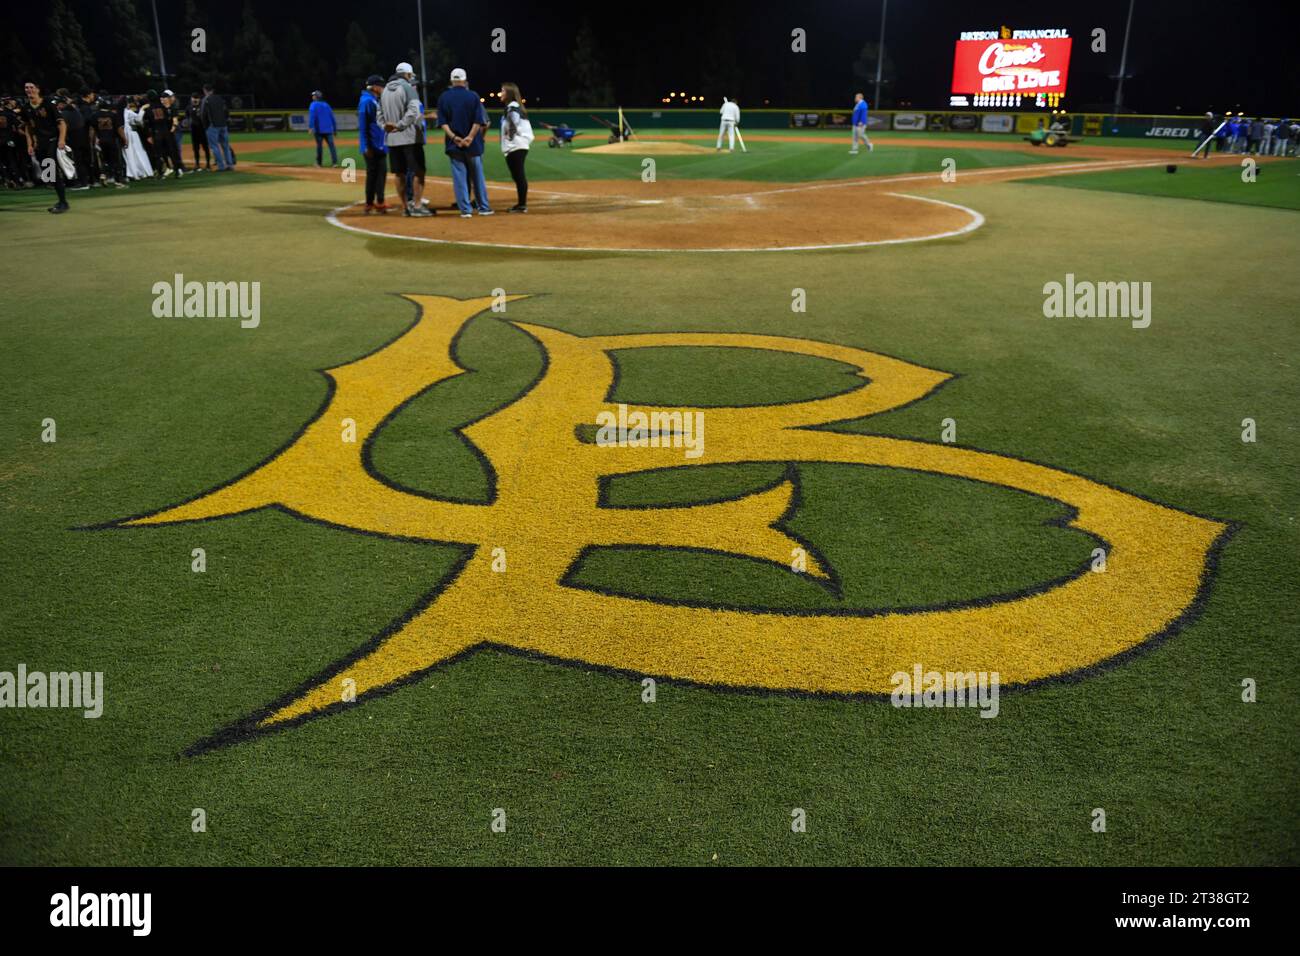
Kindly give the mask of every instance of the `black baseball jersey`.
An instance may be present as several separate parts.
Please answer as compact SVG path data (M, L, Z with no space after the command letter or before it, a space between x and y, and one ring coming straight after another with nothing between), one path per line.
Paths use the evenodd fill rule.
M33 106L29 103L23 109L23 118L27 127L37 139L44 141L58 139L58 122L62 119L59 109L48 100L43 100L39 106Z
M117 131L123 126L123 117L121 112L99 103L91 117L91 125L101 142L115 140L119 138Z
M149 103L145 109L145 123L155 135L171 131L172 115L170 109L160 103Z
M11 143L16 144L22 144L22 125L20 116L15 109L0 109L0 145Z
M70 104L65 104L61 110L61 115L67 126L69 134L77 134L85 130L86 123L85 119L78 107Z

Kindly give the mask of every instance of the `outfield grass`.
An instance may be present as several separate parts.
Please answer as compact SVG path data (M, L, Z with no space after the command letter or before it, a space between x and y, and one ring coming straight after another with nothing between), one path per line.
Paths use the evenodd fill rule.
M891 143L890 148L851 156L841 136L833 139L823 133L815 143L753 141L750 151L718 154L711 149L699 155L655 155L656 175L677 179L734 178L747 180L788 182L934 171L946 157L954 159L959 170L1067 161L1069 157L1059 151L1030 154L991 149L904 145L901 141ZM584 147L604 145L607 138L604 131L588 131L586 136L578 138L576 148L547 148L544 129L540 131L526 163L530 181L636 178L641 175L642 157L632 154L593 154ZM306 138L302 147L281 148L248 154L250 159L263 162L296 165L315 163L314 143ZM494 140L485 151L485 174L488 179L509 181L510 176L501 153ZM448 164L438 145L425 146L430 175L449 176ZM340 162L350 158L363 170L364 164L352 135L337 141ZM697 145L712 146L713 137L697 130L670 130L663 133L700 135Z
M937 141L968 141L974 144L1020 144L1027 134L1009 133L989 133L974 131L915 131L871 130L871 140L900 144L924 144ZM1190 154L1197 141L1151 137L1084 136L1079 141L1091 145L1165 149ZM795 136L815 142L849 143L850 130L846 129L749 128L742 125L742 134ZM666 134L688 135L716 142L716 129L666 126L662 128L644 127L637 131L640 138L651 139ZM231 133L232 143L300 136L314 149L314 142L307 133L271 132ZM607 142L608 130L601 126L579 127L579 143L584 140L598 144ZM336 139L341 142L356 141L356 131L342 131ZM547 132L539 126L536 131L540 137Z
M1136 169L1080 173L1066 177L1026 180L1038 184L1181 199L1188 199L1300 210L1300 161L1293 159L1266 159L1254 169L1255 180L1243 179L1247 172L1239 165L1200 166L1193 160L1176 163L1177 171L1170 175L1164 166Z
M11 270L0 356L2 668L104 670L108 703L99 721L61 710L0 710L0 862L25 864L480 863L1275 864L1300 862L1300 659L1293 564L1300 553L1300 448L1293 279L1300 220L1289 210L1223 204L1207 226L1203 204L1060 184L954 184L934 193L984 212L988 225L960 240L843 251L713 257L505 252L361 237L325 225L338 186L243 175L74 196L71 214L51 218L37 195L0 198ZM317 410L328 390L318 371L374 351L409 325L413 307L390 292L483 296L498 286L536 296L510 305L509 318L583 334L667 330L747 331L851 344L961 375L926 400L843 427L935 442L945 418L955 419L958 442L1071 470L1171 506L1239 523L1202 615L1161 647L1095 676L1004 697L996 721L957 710L897 710L882 702L736 693L663 683L649 706L636 679L488 650L351 710L197 757L181 756L194 742L252 712L354 651L454 570L458 548L354 534L265 511L199 524L100 531L73 530L174 504L233 478L282 447ZM1049 580L1088 557L1088 539L1058 525L1060 505L988 485L894 470L800 465L803 500L793 525L835 564L848 607L885 609L1012 590ZM376 469L407 487L475 501L488 493L482 464L451 431L524 390L543 365L536 343L489 312L473 320L456 347L469 373L421 394L386 426L373 446ZM833 394L848 384L841 364L763 352L726 357L704 350L626 356L616 397L631 401L749 403ZM597 552L580 568L581 581L624 593L791 608L831 603L819 586L732 557ZM1044 320L1042 285L1066 274L1153 282L1153 325L1143 331L1122 320ZM262 324L153 318L151 286L178 271L190 278L262 282ZM681 504L769 485L772 466L720 466L615 481L611 504ZM727 166L730 176L792 180L818 174L809 153L790 152L768 167ZM529 163L540 179L582 159L541 150ZM790 808L808 810L808 833L790 833ZM1258 681L1259 703L1240 702L1244 677ZM509 811L507 834L488 829L495 807ZM807 314L790 312L794 287L808 290ZM1258 421L1258 443L1239 440L1244 417ZM1106 808L1108 832L1090 831L1092 808ZM207 549L207 573L190 572L194 547ZM208 833L191 833L193 808L206 809ZM44 418L57 420L57 443L39 440Z

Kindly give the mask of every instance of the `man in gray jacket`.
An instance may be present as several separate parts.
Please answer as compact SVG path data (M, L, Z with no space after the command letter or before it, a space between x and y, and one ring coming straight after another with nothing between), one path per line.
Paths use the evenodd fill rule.
M394 76L389 81L379 97L377 120L385 131L390 166L394 176L398 195L402 197L412 196L404 206L405 215L418 217L434 215L421 204L423 183L414 175L420 168L418 151L423 149L418 140L419 127L423 120L421 104L411 84L414 77L413 67L408 63L398 63Z

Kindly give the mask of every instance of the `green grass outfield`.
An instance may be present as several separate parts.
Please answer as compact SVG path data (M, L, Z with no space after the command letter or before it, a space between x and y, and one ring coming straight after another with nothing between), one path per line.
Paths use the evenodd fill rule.
M340 186L242 174L71 196L71 214L47 216L48 195L0 195L9 270L0 353L0 608L0 670L103 670L108 701L98 721L68 710L0 710L0 862L23 864L1067 864L1294 864L1300 862L1300 622L1295 583L1300 503L1295 265L1300 252L1297 212L1236 203L1206 204L1061 183L961 183L923 191L982 211L988 224L961 239L854 250L714 256L501 251L358 236L325 224ZM968 710L895 710L885 702L734 693L663 682L650 706L637 679L485 650L344 712L191 758L193 743L264 706L359 647L455 569L456 548L354 534L266 510L202 524L99 531L73 530L172 505L233 478L286 444L326 398L325 369L374 351L408 326L414 310L390 292L482 297L498 286L536 296L510 305L508 317L581 334L667 330L745 331L846 343L960 375L926 400L846 426L853 431L937 441L943 418L955 418L959 443L1072 471L1174 507L1238 523L1201 616L1158 648L1089 678L1004 696L995 721ZM836 567L848 609L892 609L1022 589L1057 577L1089 556L1090 538L1057 525L1065 510L1052 501L942 476L824 464L799 466L803 499L791 525ZM407 488L478 501L489 492L481 461L451 432L526 388L543 366L529 337L487 312L466 327L457 355L473 371L412 401L379 433L374 466ZM834 394L848 385L845 366L822 359L701 348L627 355L615 398L633 402L740 404ZM746 560L681 553L596 552L577 572L581 582L630 594L794 609L831 603L815 585ZM1066 275L1153 283L1153 324L1043 318L1043 284ZM153 317L151 285L179 272L192 279L261 281L261 324ZM686 504L769 485L780 466L714 466L614 482L610 504ZM808 146L766 143L747 160L712 156L693 175L793 180L838 174ZM538 179L614 172L541 149L529 162ZM808 832L791 833L791 808L807 809ZM808 290L807 314L790 312L794 287ZM191 549L206 549L207 573L191 573ZM505 835L488 829L496 807L509 813ZM1258 681L1258 703L1240 701L1245 677ZM208 833L191 833L192 809L206 810ZM1245 417L1258 421L1257 443L1239 440ZM57 443L40 441L43 419L57 420ZM1094 807L1107 810L1107 833L1091 832ZM475 224L508 235L505 216Z
M1254 181L1242 177L1250 173L1238 165L1198 165L1197 161L1179 162L1175 173L1168 173L1164 166L1124 170L1086 172L1063 177L1026 180L1037 184L1182 199L1188 199L1300 210L1300 160L1292 159L1264 158L1254 171Z
M933 171L942 158L953 158L959 170L1067 161L1068 153L1058 150L1027 154L971 146L938 148L919 139L915 145L896 136L888 140L892 148L850 156L845 137L813 132L813 142L763 142L755 139L749 152L728 153L721 157L711 150L700 155L655 155L657 175L676 179L735 178L756 181L801 181ZM550 148L545 145L546 130L537 129L538 138L528 157L527 172L530 180L610 179L640 175L642 157L629 154L592 154L587 148L607 144L605 130L583 131L574 148ZM304 145L249 153L248 158L262 162L298 165L314 162L314 141L304 136ZM485 150L487 178L508 181L510 176L494 137ZM717 137L704 130L665 130L644 136L651 141L658 135L689 135L691 145L713 147ZM361 171L365 165L357 150L356 135L344 133L336 141L340 162L351 158ZM426 146L426 158L430 175L448 177L449 169L439 144ZM759 131L753 134L806 135L805 131Z

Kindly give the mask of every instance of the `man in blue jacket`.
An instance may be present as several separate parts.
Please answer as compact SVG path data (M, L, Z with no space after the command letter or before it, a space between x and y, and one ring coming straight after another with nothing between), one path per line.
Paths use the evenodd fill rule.
M859 151L859 141L865 143L869 152L873 151L874 147L867 135L868 111L868 105L864 93L858 92L855 96L855 103L851 117L852 133L852 142L850 155L856 155Z
M309 108L309 126L315 137L316 145L316 166L322 166L322 140L327 141L331 157L331 166L339 166L334 141L336 127L335 118L331 108L325 100L321 91L317 90L312 93L312 101Z
M440 96L437 105L438 122L445 134L445 151L450 161L455 197L461 218L472 218L472 206L469 195L469 177L473 177L479 202L479 215L485 216L494 214L488 201L482 162L484 147L484 130L487 124L486 112L478 95L467 87L467 75L463 69L457 68L450 73L451 87Z
M367 79L358 104L359 147L366 164L366 214L376 211L386 214L385 193L385 182L387 174L387 151L384 131L377 121L378 109L378 97L384 89L385 81L380 75L371 75Z

